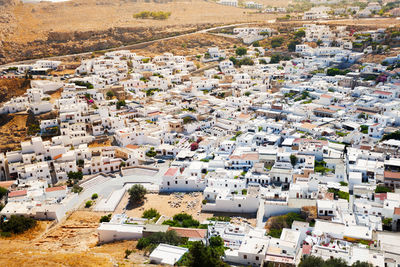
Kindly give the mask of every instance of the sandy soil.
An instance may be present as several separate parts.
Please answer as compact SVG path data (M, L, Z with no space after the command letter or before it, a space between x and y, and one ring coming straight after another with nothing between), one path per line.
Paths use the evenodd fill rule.
M101 1L89 0L74 0L60 3L53 3L19 4L14 7L13 12L16 19L16 28L6 40L24 42L46 38L46 33L53 31L58 31L62 32L75 31L104 30L113 27L124 27L141 26L148 27L155 26L176 25L205 23L224 23L258 21L274 17L276 15L257 13L253 10L223 6L211 1L209 2L200 0L184 1L176 1L165 4L105 0ZM171 12L170 18L164 21L148 19L133 19L133 14L143 11L166 11ZM263 0L264 4L271 4L283 6L287 5L288 1L283 1Z
M201 193L193 193L191 194L181 194L182 197L178 196L174 194L147 194L144 204L138 207L132 209L126 210L126 214L131 217L141 217L144 211L151 208L158 210L160 214L170 217L174 216L176 214L183 212L187 213L193 216L193 218L197 220L202 221L213 216L213 214L209 213L204 213L200 212L201 208L201 202L203 198ZM129 195L126 193L117 208L115 213L122 213L123 209L127 206Z
M103 213L98 213L87 211L77 211L64 221L54 226L54 222L38 222L38 226L24 234L7 238L0 238L0 266L117 266L130 266L144 263L149 259L144 257L143 253L135 249L137 241L129 241L119 242L97 246L97 234L96 230L99 224L99 220ZM128 259L124 258L126 249L133 250L133 252Z

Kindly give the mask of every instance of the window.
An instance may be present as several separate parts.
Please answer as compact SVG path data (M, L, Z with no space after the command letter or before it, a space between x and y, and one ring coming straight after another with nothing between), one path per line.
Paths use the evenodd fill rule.
M246 259L247 259L247 255L243 255L243 258Z
M238 204L238 207L241 207L241 204Z
M259 259L259 257L257 255L255 259L256 259L257 262Z

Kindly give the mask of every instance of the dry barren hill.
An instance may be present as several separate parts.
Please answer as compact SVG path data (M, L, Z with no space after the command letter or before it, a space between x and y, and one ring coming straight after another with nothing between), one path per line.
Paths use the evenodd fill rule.
M83 52L119 46L124 44L137 42L174 35L183 32L188 32L216 25L243 22L263 21L273 18L274 15L259 13L253 10L223 6L211 1L198 0L184 1L177 0L164 3L156 3L162 0L147 0L143 2L131 0L75 0L58 3L43 2L37 3L23 3L16 0L0 0L0 59L0 64L6 62L64 54ZM132 15L142 11L160 11L171 12L171 16L167 20L135 19ZM262 4L287 5L289 1L261 0Z

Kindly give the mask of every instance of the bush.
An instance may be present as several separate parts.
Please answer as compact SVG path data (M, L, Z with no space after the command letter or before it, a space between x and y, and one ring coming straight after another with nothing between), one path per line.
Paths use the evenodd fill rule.
M382 137L381 141L383 141L392 139L396 140L400 140L400 130L397 131L392 133L386 134Z
M88 88L86 89L93 89L94 87L90 82L78 81L76 81L72 82L79 86L84 86Z
M365 134L369 134L368 133L369 126L365 125L361 125L360 127L361 131L361 133Z
M146 11L142 11L142 12L137 13L133 15L134 18L145 19L151 18L153 19L160 20L164 20L169 18L171 14L171 12L165 12L161 11L155 12Z
M98 194L97 193L93 193L95 194L92 194L91 199L94 200L98 198Z
M111 220L112 214L107 214L109 215L105 215L100 218L100 223L105 222L109 222Z
M145 210L143 213L142 218L151 219L156 218L156 220L161 216L160 214L156 209L152 208L151 209Z
M150 150L146 152L146 156L149 157L154 157L158 154L154 151L154 147L150 148Z
M291 52L295 52L296 50L296 46L300 44L301 43L297 40L295 40L291 41L288 45L288 50Z
M5 196L7 195L8 191L6 188L2 187L0 187L0 199L1 199Z
M119 109L123 106L126 106L126 104L125 100L118 100L120 101L116 102L116 108Z
M282 232L283 227L284 228L291 228L292 225L294 221L305 221L305 218L300 214L293 212L287 213L289 214L273 217L271 219L270 228L268 234L269 235L273 237L279 238Z
M175 215L174 214L173 220L168 220L163 222L164 225L169 225L174 227L193 228L198 228L201 226L200 225L199 221L192 219L194 218L190 215L185 213L180 213Z
M110 92L109 90L106 94L107 98L111 99L112 98L115 96L114 92L110 90Z
M143 201L145 196L147 192L146 188L144 188L144 186L140 184L135 184L128 190L129 196L129 204L134 204L139 203Z
M84 189L77 184L74 184L71 190L73 193L79 193Z
M281 47L284 41L284 38L282 37L274 37L273 39L272 37L271 43L271 47L274 48Z
M341 191L337 189L330 188L329 187L328 192L333 193L334 193L335 198L346 199L348 202L349 200L349 193L347 192Z
M125 252L125 257L123 258L127 259L133 251L128 249L126 249Z
M227 216L215 216L210 218L209 218L206 220L213 221L217 221L230 222L231 220L231 218Z
M329 68L327 71L327 75L329 76L344 75L345 75L351 71L347 70L341 70L337 68Z
M384 193L391 192L393 191L389 188L385 186L382 186L378 185L375 190L375 193Z
M247 53L247 49L243 47L238 47L235 52L236 52L236 55L241 56L246 55Z
M78 180L82 180L83 176L83 173L79 171L78 172L74 172L70 171L67 175L69 179Z
M299 30L294 33L296 34L294 34L296 38L300 38L305 37L306 34L304 30L302 29Z
M140 238L138 241L136 248L141 250L144 249L149 249L155 248L158 244L162 243L164 244L175 245L173 246L179 245L185 243L184 239L179 237L175 231L169 231L165 232L158 232L154 233L149 236L144 238Z
M11 217L6 221L0 224L0 227L3 232L5 232L17 234L22 233L36 226L36 222L34 219L30 218L22 217L24 216L11 215Z
M92 200L91 202L90 200L85 203L85 208L90 208L92 205Z

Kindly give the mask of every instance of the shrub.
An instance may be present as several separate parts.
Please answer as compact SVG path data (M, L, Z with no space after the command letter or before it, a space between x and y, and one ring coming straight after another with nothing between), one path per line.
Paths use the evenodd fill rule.
M7 195L8 191L6 188L2 187L0 187L0 199L1 199L5 196Z
M146 156L149 157L154 157L158 154L154 151L154 147L151 147L149 151L146 152Z
M235 52L237 52L235 53L239 56L242 56L246 54L247 54L247 49L243 47L238 47Z
M116 102L116 106L118 110L119 109L123 106L126 106L126 104L125 100L118 100L120 101Z
M106 94L107 98L111 99L112 98L113 98L115 94L114 93L114 92L110 90L110 92L109 90Z
M271 43L271 47L274 48L281 47L284 41L283 37L274 37L273 39L272 37Z
M134 18L145 19L151 18L153 19L160 20L164 20L169 18L171 14L171 12L165 12L161 11L153 12L147 11L144 11L137 13L133 15Z
M144 249L151 249L156 247L159 243L174 245L179 245L183 243L185 243L183 238L180 238L175 231L169 231L165 232L156 232L145 238L140 238L138 241L136 248L141 250Z
M385 186L382 186L378 185L375 190L375 193L385 193L393 191L389 188Z
M85 203L85 208L88 208L92 206L92 201L90 200Z
M294 33L296 34L294 34L296 38L300 38L305 37L306 34L304 30L302 29L299 30Z
M98 198L98 194L97 193L93 193L95 194L92 194L91 199L94 200Z
M157 219L161 216L159 212L156 209L152 208L151 209L145 210L143 213L142 218L150 219L157 218Z
M107 214L109 215L105 215L100 218L100 223L105 222L109 222L111 220L112 214Z
M79 193L84 189L77 184L74 184L71 190L73 193Z
M164 225L168 225L176 227L191 228L198 228L201 226L200 225L199 221L192 219L194 218L190 215L185 213L180 213L175 215L174 214L173 220L168 220L163 222Z
M70 171L67 175L69 179L78 180L82 180L83 176L83 173L79 171L78 172L74 172Z
M368 133L369 126L365 125L361 125L360 127L361 131L361 133L365 134L369 134Z
M125 252L125 258L127 259L133 251L128 249L126 249Z
M6 221L0 224L0 227L3 232L5 232L17 234L22 233L36 226L36 222L34 219L30 218L22 217L24 216L11 215L11 217Z

